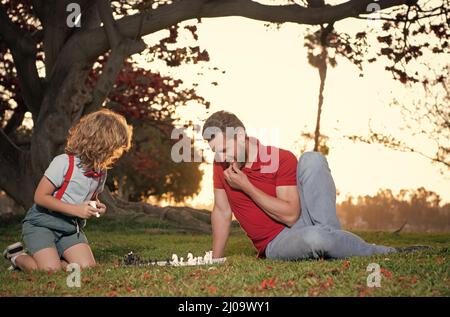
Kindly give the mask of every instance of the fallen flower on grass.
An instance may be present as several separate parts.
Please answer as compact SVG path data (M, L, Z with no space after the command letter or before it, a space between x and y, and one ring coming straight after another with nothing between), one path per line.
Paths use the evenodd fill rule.
M345 271L346 270L349 268L350 264L351 263L347 260L346 259L343 263L342 267Z
M390 271L384 268L380 268L382 269L380 270L383 275L388 279L391 279L393 275L394 274Z
M264 289L270 289L268 288L272 289L275 288L276 284L274 279L272 278L268 279L264 279L261 284L261 288Z
M332 277L328 277L326 281L326 282L323 283L319 286L323 289L327 289L331 287L332 285L333 287L333 279Z
M210 285L209 287L208 285L208 290L211 295L213 295L217 293L217 287L216 287L212 285Z

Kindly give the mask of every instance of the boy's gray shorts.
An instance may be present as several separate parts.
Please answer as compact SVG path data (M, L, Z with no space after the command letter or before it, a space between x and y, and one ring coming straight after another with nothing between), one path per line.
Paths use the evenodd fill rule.
M81 230L80 233L66 234L43 227L36 226L25 220L22 225L22 232L23 240L30 255L31 255L45 248L56 248L60 257L62 257L64 251L73 246L80 243L89 243L85 235Z

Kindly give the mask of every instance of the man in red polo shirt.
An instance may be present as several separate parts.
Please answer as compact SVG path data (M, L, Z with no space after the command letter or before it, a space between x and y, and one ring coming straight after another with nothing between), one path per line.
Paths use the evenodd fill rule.
M351 256L363 256L400 251L391 247L379 246L367 243L357 236L341 229L336 213L336 190L326 158L318 152L305 152L298 162L294 154L286 150L261 144L257 139L247 136L244 125L234 114L222 111L213 114L207 119L203 128L203 135L215 153L214 171L214 207L211 215L213 235L213 258L223 257L233 213L259 253L257 257L285 260L293 260L311 258L343 258Z

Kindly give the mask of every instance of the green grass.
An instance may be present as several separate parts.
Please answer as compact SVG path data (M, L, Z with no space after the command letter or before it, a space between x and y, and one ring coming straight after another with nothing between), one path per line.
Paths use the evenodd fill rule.
M235 230L230 238L226 253L228 260L224 265L195 267L123 267L119 264L126 253L132 251L146 258L167 259L173 252L185 257L188 251L198 257L211 248L211 236L185 233L168 228L140 217L136 218L91 220L85 230L98 263L97 267L82 272L82 288L69 288L66 284L67 272L49 274L44 272L26 273L7 271L8 261L0 261L0 296L450 296L450 271L449 258L450 234L412 233L403 233L397 236L390 233L376 232L358 232L368 242L397 246L425 244L435 247L432 251L330 261L282 262L256 259L254 250L250 242L240 230ZM10 243L20 239L20 222L16 219L7 224L0 225L0 245L2 249ZM366 282L369 272L365 269L372 261L381 265L381 288L368 288Z

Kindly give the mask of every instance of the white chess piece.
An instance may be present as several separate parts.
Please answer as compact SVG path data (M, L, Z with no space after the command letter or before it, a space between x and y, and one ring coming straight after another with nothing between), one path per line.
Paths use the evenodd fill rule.
M96 209L98 209L96 201L90 201L89 204L90 206ZM98 219L100 217L100 213L99 212L95 212L97 213L95 214Z
M204 253L206 254L205 255L203 260L204 264L212 264L212 251L208 251Z
M179 266L179 262L178 257L176 254L173 254L172 257L172 261L170 261L170 264L174 266Z
M212 259L212 264L221 264L225 262L226 261L226 257L222 258L218 258Z
M193 257L193 254L192 253L188 253L187 258L187 265L192 266L197 265L197 259Z

